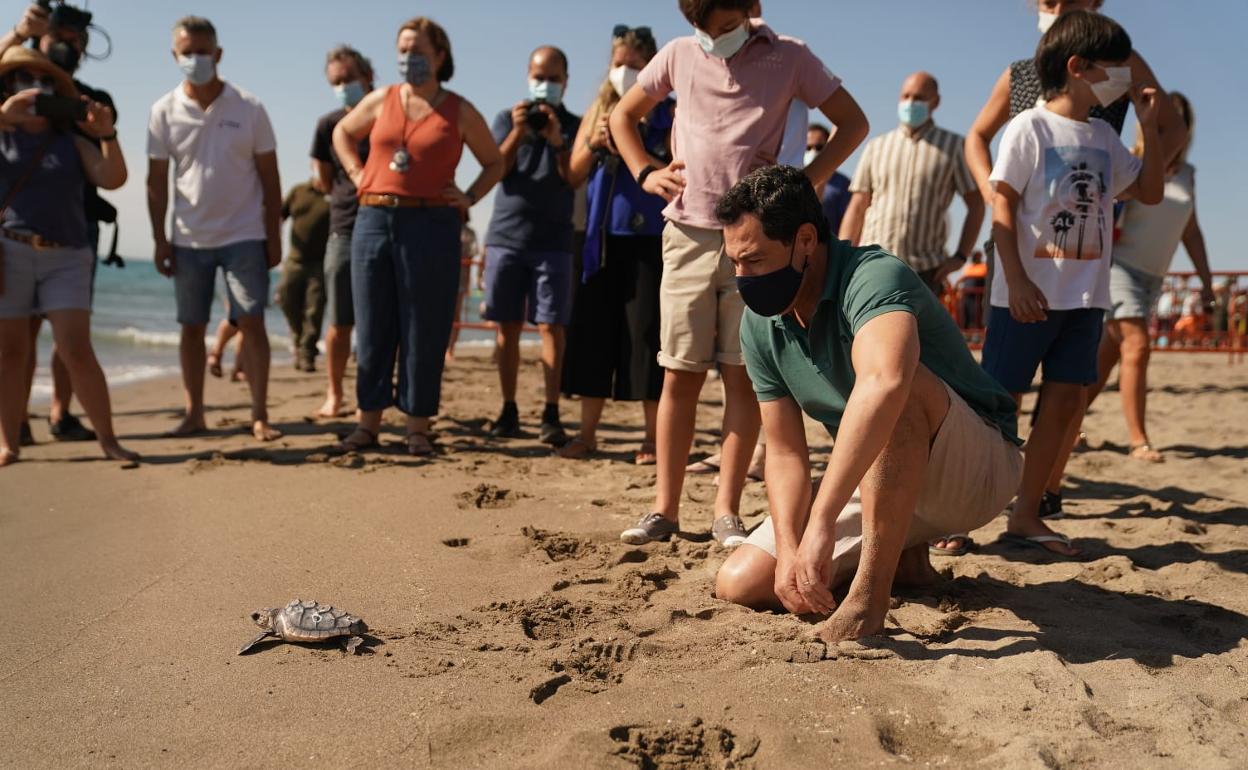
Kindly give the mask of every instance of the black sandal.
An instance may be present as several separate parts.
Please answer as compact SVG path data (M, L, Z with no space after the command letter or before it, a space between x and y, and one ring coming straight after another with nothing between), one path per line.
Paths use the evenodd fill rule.
M336 447L339 451L346 452L358 452L379 447L378 433L371 431L360 426L358 426L340 440ZM354 440L358 434L363 434L365 441Z

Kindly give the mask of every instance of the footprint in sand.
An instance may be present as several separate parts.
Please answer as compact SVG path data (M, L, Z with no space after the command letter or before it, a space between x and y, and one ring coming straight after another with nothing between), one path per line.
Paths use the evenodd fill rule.
M525 495L490 484L482 483L471 489L458 494L458 507L462 509L474 508L479 509L500 509L514 506L517 500Z
M624 725L611 728L609 735L618 745L613 753L641 767L650 768L684 767L697 768L748 768L754 766L753 758L761 743L755 736L740 736L723 726L703 724L699 718L682 726L662 725Z

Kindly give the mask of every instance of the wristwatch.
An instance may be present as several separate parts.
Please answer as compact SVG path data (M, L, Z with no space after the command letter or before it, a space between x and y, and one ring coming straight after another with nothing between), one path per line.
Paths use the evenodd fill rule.
M647 164L637 175L636 180L639 186L643 186L646 179L651 173L657 170L653 165Z

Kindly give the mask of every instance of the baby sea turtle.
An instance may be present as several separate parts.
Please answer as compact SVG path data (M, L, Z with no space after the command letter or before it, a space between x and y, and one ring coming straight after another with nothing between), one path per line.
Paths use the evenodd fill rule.
M283 608L267 608L251 613L250 618L264 631L237 651L241 655L266 638L273 637L289 642L314 643L340 637L347 652L354 653L364 640L360 635L368 630L364 621L342 610L310 600L295 599Z

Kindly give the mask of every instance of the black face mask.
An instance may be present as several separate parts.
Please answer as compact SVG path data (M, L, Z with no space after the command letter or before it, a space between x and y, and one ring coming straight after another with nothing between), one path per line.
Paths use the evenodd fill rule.
M777 270L759 276L737 276L736 280L739 292L746 306L760 316L769 317L780 315L793 304L800 289L804 275L805 265L801 272L792 267L795 254L796 239L794 239L789 264Z
M81 59L81 53L72 45L64 41L58 41L50 46L47 57L58 67L67 73L72 75L80 65Z

